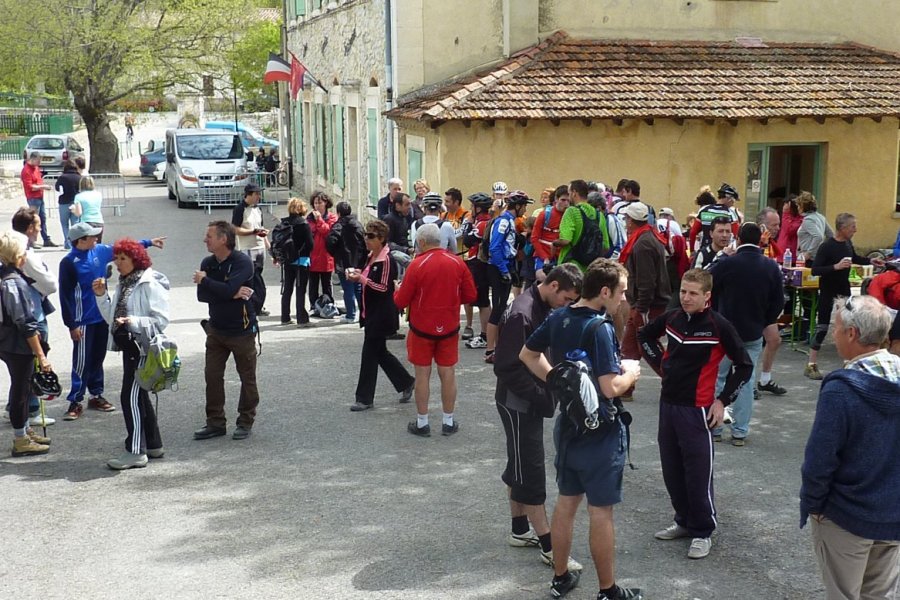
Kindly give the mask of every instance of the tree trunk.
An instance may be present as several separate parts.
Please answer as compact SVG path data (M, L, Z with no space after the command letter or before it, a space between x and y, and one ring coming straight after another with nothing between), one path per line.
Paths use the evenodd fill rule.
M89 80L81 89L71 89L73 93L75 106L84 121L88 134L88 141L90 152L90 159L89 172L94 173L119 173L119 145L118 140L111 130L105 100L92 82Z

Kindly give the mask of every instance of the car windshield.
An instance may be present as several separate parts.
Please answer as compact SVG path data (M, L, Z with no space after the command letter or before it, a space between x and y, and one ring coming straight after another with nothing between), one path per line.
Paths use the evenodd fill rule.
M177 136L177 142L178 154L181 159L216 160L239 159L245 154L242 145L238 136L212 135L194 135L190 136Z
M40 150L60 150L64 148L64 141L60 138L36 138L31 140L28 148Z

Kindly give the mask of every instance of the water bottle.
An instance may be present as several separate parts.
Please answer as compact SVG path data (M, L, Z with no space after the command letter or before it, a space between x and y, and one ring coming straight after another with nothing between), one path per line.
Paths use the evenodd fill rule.
M783 256L783 268L791 268L793 264L793 256L790 249L786 249L786 250Z
M567 352L565 356L567 360L574 362L581 362L585 364L588 368L592 368L587 354L585 350L581 349L575 349Z
M798 252L798 254L796 258L795 265L796 267L801 268L805 267L805 257L803 253Z

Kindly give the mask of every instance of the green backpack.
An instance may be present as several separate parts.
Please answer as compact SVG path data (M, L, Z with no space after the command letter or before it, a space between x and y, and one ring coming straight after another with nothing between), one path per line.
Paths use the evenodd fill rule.
M138 370L137 375L138 382L141 388L149 392L157 393L169 389L177 392L177 384L181 363L178 353L177 343L171 338L162 333L158 333L150 341L144 363Z

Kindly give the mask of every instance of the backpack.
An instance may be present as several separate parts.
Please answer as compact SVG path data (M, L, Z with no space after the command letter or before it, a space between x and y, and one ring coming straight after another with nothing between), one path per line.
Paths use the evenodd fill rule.
M477 252L477 259L485 263L489 263L490 255L490 243L493 227L496 217L489 220L485 226L484 233Z
M293 226L289 223L287 218L283 218L275 227L271 233L270 242L271 254L280 264L291 264L298 258L298 254L293 237Z
M151 339L143 365L138 370L136 374L137 380L141 388L149 392L157 393L167 389L177 391L177 384L181 366L181 361L178 355L178 349L176 341L163 333L158 333Z
M568 254L567 259L576 261L580 264L586 266L598 258L607 256L609 249L609 237L607 231L605 218L601 219L602 211L596 211L599 213L596 219L590 219L580 207L575 207L581 216L583 226L581 235Z
M353 265L344 265L357 268L361 268L365 265L368 252L365 242L365 237L361 227L349 227L345 228L341 227L341 236L344 246L348 252L348 256L351 261L353 256L357 256L357 264Z
M249 283L254 292L250 297L249 302L253 309L255 314L259 317L266 301L267 290L261 274L261 270L257 269L254 269L254 273Z
M313 312L324 318L329 319L339 316L340 312L334 304L333 299L327 294L321 294L316 300L313 305Z
M325 242L326 251L333 257L334 257L340 252L343 226L339 221L334 224L326 237Z

